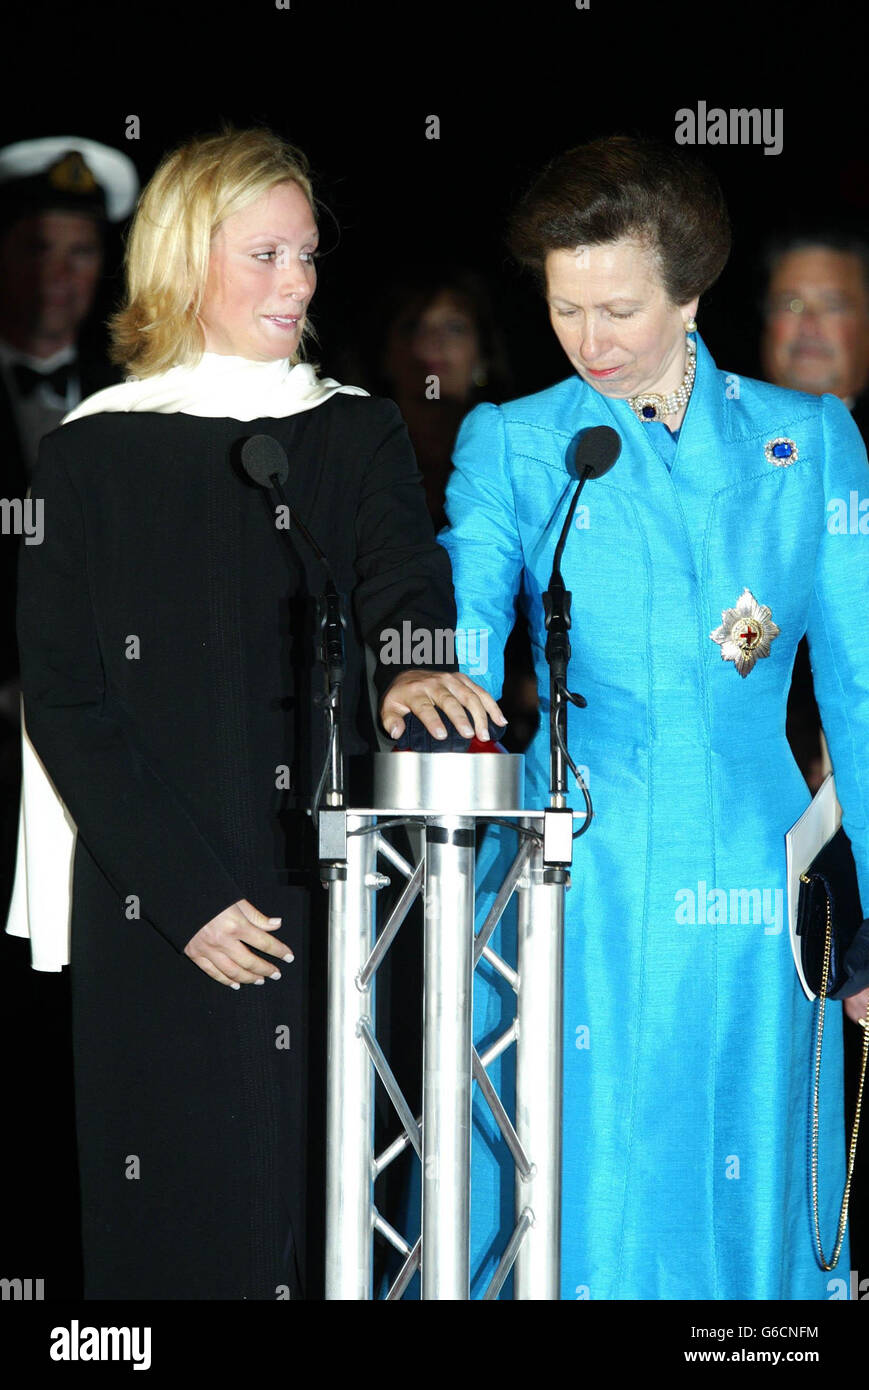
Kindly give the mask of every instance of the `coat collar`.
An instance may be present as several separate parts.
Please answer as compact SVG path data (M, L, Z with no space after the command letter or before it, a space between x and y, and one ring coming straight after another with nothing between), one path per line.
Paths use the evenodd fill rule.
M706 456L710 441L721 440L728 436L722 375L698 332L695 338L697 358L695 381L682 424L670 473L674 477L684 470L685 462L698 451ZM622 437L623 444L655 458L655 462L666 472L666 466L659 457L647 434L648 427L638 418L626 400L616 400L600 396L601 400L611 416L613 425Z
M575 374L552 388L501 407L511 433L513 452L562 473L572 473L573 447L578 430L601 423L614 427L622 441L622 453L616 467L597 481L596 486L625 488L627 472L635 484L648 473L669 480L671 474L650 439L648 428L633 412L627 401L606 397ZM720 372L698 333L696 337L697 365L694 385L682 425L671 473L681 473L688 458L697 456L708 468L710 449L722 455L721 443L737 425L726 392L730 379Z

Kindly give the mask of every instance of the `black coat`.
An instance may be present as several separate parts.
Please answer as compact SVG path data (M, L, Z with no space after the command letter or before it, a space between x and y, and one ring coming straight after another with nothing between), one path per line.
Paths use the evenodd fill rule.
M24 498L28 484L28 464L19 432L14 408L3 377L0 373L0 498ZM0 683L17 674L17 655L15 641L15 581L19 536L9 533L0 535ZM81 399L121 380L120 372L99 357L78 356L75 365L81 389Z
M18 632L29 735L79 827L74 876L71 976L86 1298L270 1298L320 1295L325 894L311 869L309 820L303 814L325 750L313 663L313 598L323 587L322 566L298 544L298 559L286 553L265 493L249 483L239 466L240 445L252 434L270 432L288 451L288 497L330 558L340 588L351 594L345 709L347 752L361 754L373 739L360 636L378 651L385 627L454 627L455 610L447 555L435 541L406 429L390 402L337 394L315 409L284 419L241 422L149 413L85 417L50 434L43 443L31 493L45 504L45 542L21 548ZM181 952L198 928L241 897L284 922L277 936L296 953L279 980L234 991L211 980ZM400 668L378 666L375 678L381 695ZM282 766L291 768L292 792L277 789Z

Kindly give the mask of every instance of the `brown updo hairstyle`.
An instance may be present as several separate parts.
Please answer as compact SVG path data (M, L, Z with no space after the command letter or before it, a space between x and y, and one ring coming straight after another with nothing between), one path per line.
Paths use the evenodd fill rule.
M545 292L545 262L548 252L602 244L629 237L647 244L657 255L665 288L672 304L684 305L710 288L724 269L731 246L730 223L721 187L712 171L692 152L650 139L615 135L572 148L550 162L523 197L508 223L507 244L514 258L533 273Z

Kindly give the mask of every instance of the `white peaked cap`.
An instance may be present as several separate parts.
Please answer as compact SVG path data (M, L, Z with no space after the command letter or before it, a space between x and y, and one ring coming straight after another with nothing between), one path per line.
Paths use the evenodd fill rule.
M127 217L134 207L139 190L139 177L133 161L119 150L87 138L76 136L53 136L20 141L0 149L0 185L36 176L47 171L68 153L74 151L80 155L105 195L106 215L109 221L118 222Z

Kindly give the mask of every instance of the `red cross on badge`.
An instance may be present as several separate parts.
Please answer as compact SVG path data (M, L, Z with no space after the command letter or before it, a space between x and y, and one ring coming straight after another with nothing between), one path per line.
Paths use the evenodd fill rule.
M735 607L722 611L722 625L710 634L710 638L720 646L722 659L733 661L740 676L746 677L758 660L769 655L772 641L780 634L780 628L772 621L770 608L758 603L748 588L745 587Z

